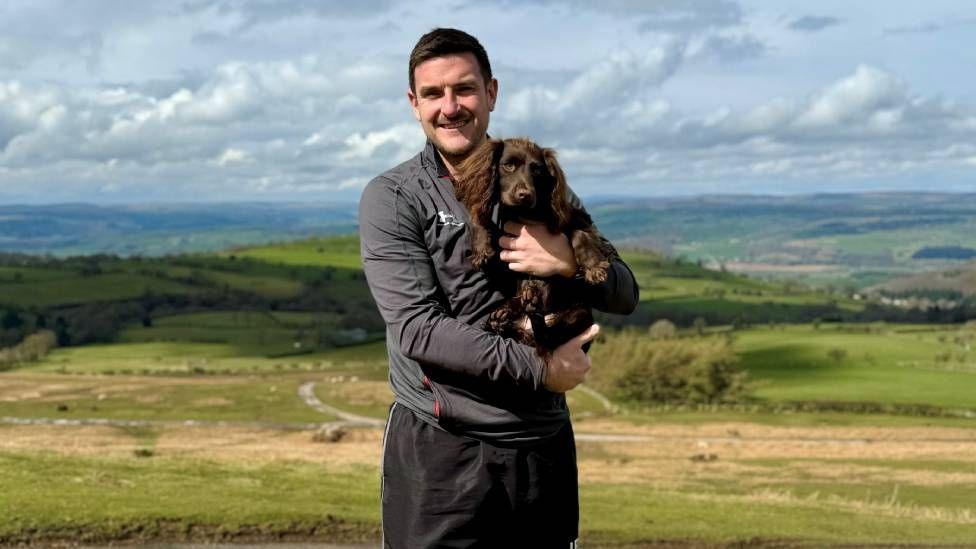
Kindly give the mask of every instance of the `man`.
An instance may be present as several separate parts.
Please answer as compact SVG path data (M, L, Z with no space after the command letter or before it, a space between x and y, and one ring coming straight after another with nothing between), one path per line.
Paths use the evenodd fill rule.
M382 505L384 544L388 547L571 547L577 537L578 509L575 446L564 393L582 382L590 364L581 347L598 333L596 326L556 349L546 363L535 354L535 349L482 330L483 322L505 299L497 279L471 267L466 211L455 198L451 173L484 140L499 91L486 52L476 38L455 29L436 29L420 38L410 57L408 99L429 142L419 155L372 180L363 192L359 214L362 259L369 286L387 326L390 381L395 398L384 439ZM506 223L500 256L511 270L541 276L574 276L577 268L567 236L549 233L544 226ZM577 282L595 308L628 314L637 304L637 288L629 268L616 260L605 284L593 286Z

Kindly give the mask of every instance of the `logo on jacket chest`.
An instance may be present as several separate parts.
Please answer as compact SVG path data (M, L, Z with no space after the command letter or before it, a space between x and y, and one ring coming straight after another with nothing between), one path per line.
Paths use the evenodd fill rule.
M437 212L438 217L438 221L440 225L445 225L449 226L460 227L464 226L464 222L459 220L453 213L449 213L442 211Z

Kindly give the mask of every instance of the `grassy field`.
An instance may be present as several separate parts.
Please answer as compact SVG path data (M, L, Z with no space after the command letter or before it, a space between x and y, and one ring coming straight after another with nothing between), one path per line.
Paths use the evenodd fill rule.
M688 545L777 541L781 547L862 543L964 545L976 537L976 520L970 504L976 494L976 468L970 458L976 447L972 429L770 427L724 422L687 426L664 424L635 428L606 418L579 422L577 432L629 433L652 437L653 443L579 442L582 541L591 547L634 546L669 540L674 548ZM0 485L8 488L0 493L0 542L59 538L79 541L276 539L281 540L366 541L378 539L378 465L381 430L356 431L335 445L314 444L309 433L245 429L166 427L150 433L133 429L0 426Z
M316 398L348 412L384 419L390 402L386 348L375 329L361 345L349 331L367 298L354 236L239 249L217 256L184 256L170 260L107 260L94 272L82 261L54 268L0 267L0 302L39 306L159 292L253 295L255 302L278 305L260 310L230 310L203 300L181 311L177 300L161 300L148 320L127 320L113 342L55 349L40 361L0 373L0 417L36 420L32 426L0 421L0 545L27 541L281 540L372 541L377 540L380 429L353 429L337 444L314 443L309 425L336 420L301 401L297 387L312 381ZM963 544L976 538L976 519L970 502L976 500L976 425L963 415L912 415L912 406L927 406L939 411L976 411L976 334L956 326L817 323L802 325L778 321L812 309L858 312L864 304L794 284L756 280L642 252L624 252L642 287L642 312L653 318L721 313L727 317L756 315L776 322L742 329L711 325L704 330L717 338L729 333L752 386L750 399L728 406L668 406L612 402L581 389L568 393L579 441L583 540L589 546L637 546L670 539L674 546L784 540L816 546L844 543ZM148 426L58 424L59 420L149 420ZM590 381L613 399L613 386L599 387L600 372L613 366L596 361ZM589 435L626 434L645 438L637 442L604 442ZM615 343L610 329L590 354Z
M216 463L205 460L170 458L120 458L112 459L44 454L0 453L0 484L6 489L0 492L0 544L46 537L79 542L94 542L125 538L144 541L207 534L217 539L237 533L244 537L278 538L289 533L301 538L316 537L337 541L354 542L378 539L378 512L375 501L378 485L375 469L360 467L326 468L319 464L290 462L253 464ZM44 532L41 536L26 532Z
M216 376L185 378L146 378L134 376L60 376L48 374L6 375L0 394L0 416L27 418L147 420L152 421L179 421L188 420L280 423L321 423L335 418L310 408L296 396L298 386L308 381L324 381L324 375L295 374L272 376Z
M198 292L196 288L175 282L125 273L109 273L100 275L53 278L42 281L0 284L0 302L17 306L28 306L41 307L71 305L76 304L137 298L149 291L159 293L192 294Z
M739 331L735 345L742 355L742 365L756 383L756 396L775 401L847 401L889 404L926 404L951 408L976 409L976 353L972 348L976 333L952 327L924 326L859 326L826 324L817 329L810 325L787 326Z
M238 257L246 257L268 262L289 265L314 266L328 266L361 270L361 260L359 254L359 243L358 236L349 235L338 237L330 237L326 239L317 238L288 243L265 246L248 247L223 253L224 256L234 255Z
M300 354L315 348L336 332L338 319L334 313L287 313L256 311L213 311L173 315L159 318L149 327L134 325L124 330L118 338L120 342L138 343L161 342L186 342L189 349L196 348L197 343L225 344L233 347L236 354L248 356L280 356Z
M785 322L797 319L811 320L817 317L857 313L864 309L864 303L847 297L809 288L790 282L764 281L732 273L704 269L695 263L684 261L678 262L646 252L624 251L622 257L632 269L640 287L641 299L638 314L649 321L660 318L672 319L688 326L696 316L722 324L740 320L750 322Z
M627 434L648 437L645 442L579 442L583 541L592 546L631 546L669 540L679 546L769 540L814 544L869 543L962 544L976 536L976 520L969 502L976 498L975 433L970 419L828 413L768 413L721 408L699 411L683 409L608 412L599 400L579 389L569 394L578 433ZM0 425L0 543L27 540L305 540L360 542L378 539L378 472L381 430L358 430L332 446L313 442L310 432L241 426L186 427L172 422L148 427ZM229 344L133 343L58 350L40 364L0 374L0 416L69 419L97 418L290 423L315 423L335 419L307 407L296 395L298 385L313 380L318 398L352 412L384 418L390 397L385 378L385 346L380 342L298 357L295 362L245 355ZM737 332L737 343L762 399L833 398L862 381L843 373L877 370L877 380L910 366L885 365L884 360L903 355L896 343L924 346L914 355L918 361L955 340L956 328L875 327L869 331L843 333L835 325L758 328ZM287 312L272 319L260 316L246 320L253 324L304 323L309 316ZM825 351L841 346L873 352L873 363L852 351L837 365ZM970 390L960 379L942 379L939 394L963 396ZM190 317L200 327L227 322L226 313L200 313ZM774 355L804 365L780 376L770 361ZM899 400L899 393L875 393L876 398ZM123 369L157 375L119 375Z
M306 240L287 244L242 249L222 254L185 255L169 258L132 258L98 257L61 259L39 258L29 265L0 265L0 306L40 309L104 302L138 301L148 294L159 296L218 296L230 293L258 296L267 300L292 300L300 297L309 285L334 305L368 298L368 291L362 276L358 256L358 238L347 235Z
M0 282L5 283L31 283L44 282L61 279L73 276L74 273L58 269L49 269L30 267L16 266L0 266Z
M730 410L744 412L751 410L770 412L778 410L866 413L889 413L904 416L914 415L976 417L976 348L976 329L955 325L823 324L771 325L733 330L726 327L707 328L701 337L692 328L679 333L680 339L656 344L639 330L607 331L590 350L595 365L588 379L596 388L613 398L626 396L627 370L647 363L658 350L702 348L729 340L736 357L729 357L747 374L746 391ZM666 405L644 402L636 406L668 409Z

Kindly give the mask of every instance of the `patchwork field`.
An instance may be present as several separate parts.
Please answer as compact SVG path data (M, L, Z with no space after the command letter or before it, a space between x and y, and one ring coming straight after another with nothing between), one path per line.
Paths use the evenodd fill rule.
M976 216L971 195L928 193L873 193L869 194L829 194L798 196L706 196L592 204L589 209L600 226L615 242L624 242L738 272L844 287L865 288L901 274L929 271L962 263L976 248Z
M338 237L165 259L80 258L0 265L0 302L6 335L48 327L68 343L33 362L7 363L0 373L0 544L178 541L315 541L373 543L378 539L380 427L391 401L382 331L361 274L355 237ZM835 292L811 289L792 282L757 280L644 251L624 251L642 289L640 310L629 319L603 315L606 331L590 352L596 363L586 386L568 394L579 441L583 542L590 547L804 547L903 544L964 547L976 537L976 474L971 457L976 454L976 329L960 324L847 323L869 314L902 316ZM673 342L730 341L749 388L736 402L692 404L637 402L624 398L612 375L617 364L600 356L648 334L648 324L664 317L677 323Z
M315 442L315 427L338 419L312 407L297 394L299 386L313 382L315 398L349 413L384 419L391 397L385 381L385 348L379 342L281 360L243 354L230 344L126 343L57 350L35 366L0 373L0 418L0 545L32 540L97 542L278 540L370 543L379 538L378 500L381 429L347 427L338 443ZM909 415L893 408L890 413L807 412L746 406L634 408L582 389L569 393L578 439L582 505L582 541L593 547L791 547L899 543L961 547L976 537L976 465L976 425L966 417ZM821 326L758 327L734 333L743 364L756 384L756 399L767 404L848 399L884 403L940 403L971 407L973 373L925 368L944 348L965 346L958 327ZM203 314L193 317L201 326L227 318ZM839 362L827 353L836 347L848 350ZM285 316L281 321L305 322L305 316Z

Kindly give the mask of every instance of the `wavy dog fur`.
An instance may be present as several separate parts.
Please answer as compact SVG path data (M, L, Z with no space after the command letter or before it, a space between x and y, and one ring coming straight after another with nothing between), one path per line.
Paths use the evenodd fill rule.
M488 140L460 165L455 176L456 195L469 214L469 229L472 239L472 265L482 269L498 254L497 237L503 233L491 219L493 205L497 203L501 209L501 220L520 220L544 223L551 232L561 232L568 235L581 276L589 285L605 281L610 261L617 252L596 230L589 215L569 202L566 178L553 150L541 147L527 139ZM487 324L489 330L534 346L540 356L547 356L557 346L586 329L593 321L591 310L581 300L580 282L558 276L541 278L516 274L518 280L515 295L490 315Z

